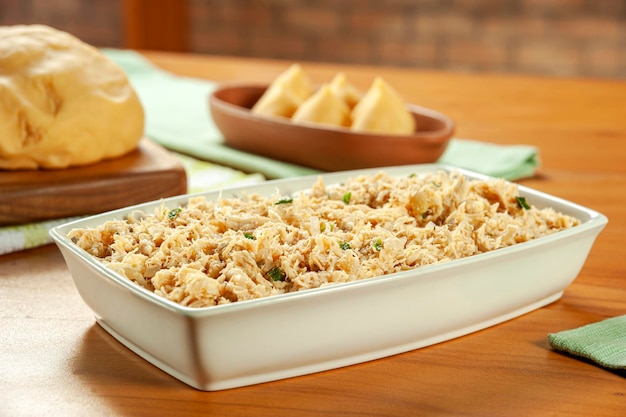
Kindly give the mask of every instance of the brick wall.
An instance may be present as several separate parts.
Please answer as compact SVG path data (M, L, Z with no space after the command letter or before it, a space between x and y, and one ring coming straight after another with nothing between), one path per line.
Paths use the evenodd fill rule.
M461 71L479 71L525 73L558 76L626 77L626 0L304 0L189 0L190 52L280 58L294 61L305 60L392 65ZM29 23L46 23L71 32L97 46L124 47L124 38L121 11L122 0L0 0L0 24Z
M123 45L123 26L122 17L120 12L122 0L0 0L0 25L27 24L46 24L71 33L91 44L98 46L106 46L117 47Z
M290 0L192 0L192 50L200 52L274 57L295 60L310 60L366 63L473 71L520 72L539 74L573 76L626 77L626 0L342 0Z

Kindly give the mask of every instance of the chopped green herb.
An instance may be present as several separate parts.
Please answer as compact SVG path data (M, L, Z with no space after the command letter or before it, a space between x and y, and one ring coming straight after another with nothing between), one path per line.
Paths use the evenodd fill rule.
M372 242L372 246L374 250L379 251L383 248L384 245L382 240L379 237Z
M268 274L270 278L274 281L284 281L286 276L286 275L283 270L279 267L275 267L269 271Z
M168 214L168 218L172 220L176 218L180 213L183 210L180 208L176 208L171 210L170 210Z
M343 195L342 199L344 203L349 204L351 197L351 192L348 192Z
M256 237L251 233L245 232L244 235L245 238L252 240L256 240Z
M409 174L408 178L413 178L417 176L417 175L416 173L412 173L410 174Z
M441 186L441 184L439 184L433 181L431 181L431 184L436 188L440 188Z
M274 204L276 205L283 204L288 204L293 202L293 198L285 197L283 198L282 198L278 201Z
M320 225L320 232L322 233L326 231L327 230L332 231L336 228L335 227L334 223L330 222L321 222Z
M531 207L526 201L525 197L516 197L516 200L519 207L525 209L530 209Z
M342 250L347 250L351 248L350 244L347 242L342 242L344 241L340 242L339 241L339 245Z

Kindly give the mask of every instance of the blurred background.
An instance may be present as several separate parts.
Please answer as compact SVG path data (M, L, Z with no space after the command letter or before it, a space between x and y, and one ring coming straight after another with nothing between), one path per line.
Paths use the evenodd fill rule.
M255 57L267 57L298 61L303 60L413 67L458 71L516 73L551 76L614 78L626 78L626 0L249 0L0 0L0 25L41 23L69 32L97 47L130 48Z

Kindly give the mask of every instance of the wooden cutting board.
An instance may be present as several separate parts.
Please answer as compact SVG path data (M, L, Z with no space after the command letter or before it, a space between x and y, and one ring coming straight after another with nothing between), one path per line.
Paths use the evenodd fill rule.
M88 166L56 170L18 171L0 171L0 226L12 225L80 215L94 214L131 205L185 193L187 189L187 179L185 170L178 158L159 145L147 139L142 139L137 149L127 155Z

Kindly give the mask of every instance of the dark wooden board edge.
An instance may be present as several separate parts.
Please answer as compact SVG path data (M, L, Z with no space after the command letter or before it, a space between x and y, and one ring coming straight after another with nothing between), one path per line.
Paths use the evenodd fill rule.
M187 179L185 170L179 159L159 145L147 139L142 139L137 149L127 155L88 166L71 168L65 170L15 171L0 171L0 226L13 225L73 216L94 214L127 206L176 195L184 194L187 190Z

